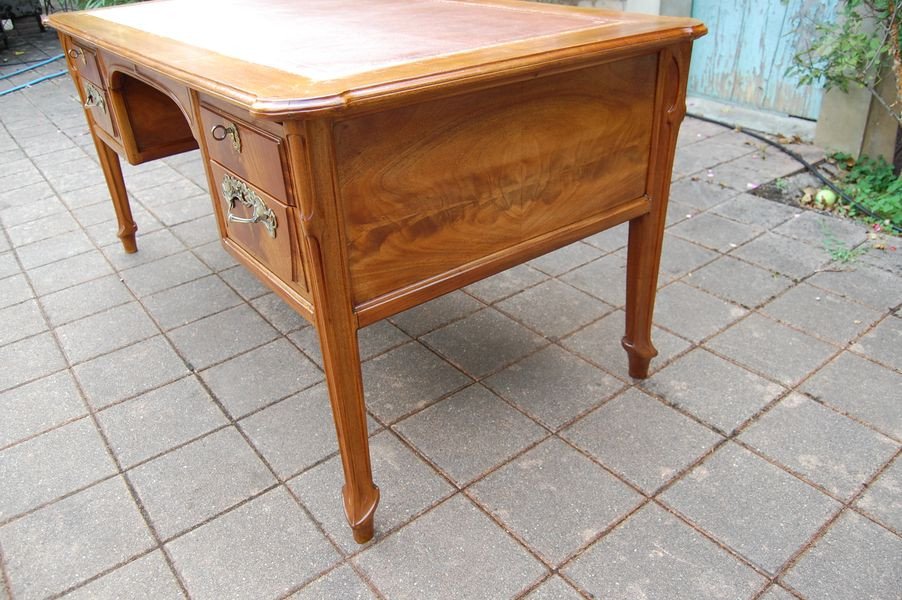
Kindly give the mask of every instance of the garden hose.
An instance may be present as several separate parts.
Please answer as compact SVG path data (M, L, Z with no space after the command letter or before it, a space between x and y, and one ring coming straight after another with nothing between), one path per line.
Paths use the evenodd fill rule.
M64 57L64 54L59 54L50 58L38 61L30 66L24 68L5 75L0 75L0 80L4 80L54 62Z
M34 80L28 82L0 92L0 98L6 95L32 86L42 82L68 74L68 70L63 70L58 72L42 76Z

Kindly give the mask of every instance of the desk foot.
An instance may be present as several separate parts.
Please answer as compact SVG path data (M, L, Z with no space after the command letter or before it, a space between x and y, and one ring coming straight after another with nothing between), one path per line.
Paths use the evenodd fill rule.
M347 485L343 490L343 494L345 502L346 516L351 527L355 542L359 544L363 544L371 540L374 534L374 521L375 511L380 497L380 493L377 485L371 488L370 498L360 499L355 502L349 498ZM357 510L363 513L363 517L353 517L348 508L352 505L356 505ZM366 510L361 509L368 506Z
M104 142L95 136L94 141L97 151L99 160L113 204L119 226L118 236L126 253L137 253L136 235L137 227L132 215L124 181L118 154Z
M118 236L120 239L125 253L130 254L137 252L137 248L136 237L135 232L127 233L122 233L121 230Z
M657 350L652 346L650 342L640 347L624 337L620 343L626 351L628 356L629 366L629 375L634 378L639 379L643 379L647 378L651 360L658 354Z

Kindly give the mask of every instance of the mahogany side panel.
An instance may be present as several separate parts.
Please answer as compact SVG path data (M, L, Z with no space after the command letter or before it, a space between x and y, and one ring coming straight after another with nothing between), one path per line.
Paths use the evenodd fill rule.
M645 196L651 138L658 56L653 54L610 63L581 71L539 78L499 88L356 117L334 124L337 173L347 239L347 254L355 305L453 270L526 241L606 213Z

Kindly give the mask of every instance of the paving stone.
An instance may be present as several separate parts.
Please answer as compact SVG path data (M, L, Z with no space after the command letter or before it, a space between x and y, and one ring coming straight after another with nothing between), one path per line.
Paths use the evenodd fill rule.
M280 297L273 293L254 299L251 304L271 325L284 334L310 325L300 314L283 301Z
M90 419L82 419L46 433L0 452L0 479L5 483L0 490L0 519L8 519L72 491L115 473L115 466L106 451L103 442Z
M0 348L0 364L6 365L4 369L0 370L0 391L31 381L52 373L65 367L65 360L56 345L50 333L46 333L25 339Z
M0 308L5 308L20 303L33 297L33 293L29 284L24 275L17 274L10 277L0 280Z
M153 541L121 477L114 477L6 525L0 528L0 543L4 550L5 565L11 581L13 595L24 600L42 598L56 594L150 549Z
M210 198L206 193L159 205L154 205L151 211L157 219L165 225L170 226L190 221L197 218L202 217L210 213L211 209Z
M127 597L132 600L179 600L184 598L176 580L161 552L157 551L140 558L66 595L66 600L116 600Z
M223 249L220 240L216 239L193 248L194 254L211 269L216 272L222 271L240 265L229 253Z
M561 341L564 346L608 371L626 380L630 379L628 372L628 358L621 344L625 328L625 316L623 311L619 310ZM653 327L652 338L659 355L651 362L651 372L661 367L674 356L690 347L690 343L657 327Z
M148 232L144 232L143 226L137 235L136 242L140 251L131 254L125 253L119 244L114 245L104 248L104 253L117 270L125 270L155 262L163 258L171 257L185 251L185 245L168 230L164 229Z
M321 600L325 599L358 600L376 600L376 597L350 566L343 565L305 587L295 594L289 597L292 600Z
M544 582L533 591L525 597L525 600L581 600L583 597L558 576L554 576Z
M126 255L121 240L118 236L118 225L115 220L105 222L85 227L84 231L93 242L109 257L117 253L121 255ZM143 208L135 208L132 213L139 229L137 236L137 246L142 249L142 238L160 231L164 226Z
M717 253L669 234L665 234L658 283L658 288L693 272L717 257Z
M707 346L717 352L733 359L745 366L789 386L795 385L822 364L835 352L835 348L812 337L796 331L757 314L752 315L706 342Z
M628 222L608 229L586 238L582 241L606 252L612 252L625 247L628 242Z
M582 419L563 432L562 436L584 449L604 464L648 493L656 491L720 441L720 436L636 389L630 389Z
M690 178L685 178L672 184L670 192L670 199L701 210L706 210L722 203L737 195L735 190L717 185L707 178L702 180L695 181Z
M655 323L693 341L698 342L716 333L747 314L748 311L734 304L726 302L681 282L676 282L661 289L657 295L654 318Z
M270 406L242 420L240 426L260 453L264 456L280 478L287 479L302 470L309 467L338 450L335 428L326 384L321 383Z
M113 273L112 269L100 252L89 252L74 257L29 270L29 276L37 294L41 296Z
M595 247L581 242L576 242L532 260L527 264L549 275L556 277L568 272L601 256L602 252Z
M784 577L784 581L806 597L827 600L861 598L897 598L902 585L902 540L881 527L851 511L847 511L835 522L822 539L815 544Z
M14 246L23 246L78 229L79 223L67 212L58 212L11 228L6 230Z
M410 336L418 337L454 321L458 320L482 308L482 304L460 291L455 291L391 317L391 321Z
M128 471L128 475L161 538L166 539L221 512L276 483L275 479L237 430L229 426Z
M727 434L731 433L784 391L784 388L699 348L678 359L642 383L643 387Z
M235 306L243 302L239 296L218 277L211 275L154 294L144 299L144 305L164 330L171 329Z
M318 368L285 339L278 339L268 344L229 360L201 373L203 379L229 412L237 418L274 401L292 394L321 380L323 375Z
M894 236L890 236L883 233L882 240L886 245L886 249L880 250L872 247L867 253L860 257L861 262L891 272L898 276L902 275L902 242L902 237Z
M575 561L566 567L565 574L595 597L616 600L632 600L638 598L697 599L752 599L767 581L762 577L672 515L655 504L648 504L608 534Z
M222 247L219 236L218 226L214 215L211 214L207 216L171 227L171 232L189 248L195 248L213 242Z
M101 183L60 193L59 197L70 209L74 210L81 207L91 206L100 203L105 203L110 214L113 215L114 213L107 185L103 182Z
M799 394L792 394L770 410L739 437L742 441L844 500L850 499L898 450L899 444Z
M880 476L877 480L872 483L856 503L857 508L865 512L898 533L902 532L902 461L898 457Z
M278 336L278 332L267 323L249 306L241 305L170 331L168 335L176 347L195 369L200 370L272 340ZM241 376L242 372L235 375Z
M555 280L550 280L515 295L497 304L496 307L547 338L558 338L568 334L611 311L612 307L570 286Z
M475 598L491 600L515 597L533 585L546 574L545 568L463 496L457 495L387 539L362 553L355 560L380 590L391 600L449 600Z
M177 381L97 413L97 417L109 441L111 448L123 466L127 468L190 440L228 422L207 393L192 376Z
M618 252L603 257L564 275L561 279L569 284L614 306L621 306L625 304L626 276L626 262L624 253Z
M684 282L700 288L713 294L749 308L756 307L777 295L792 285L792 280L775 272L771 272L727 255L707 265L683 280Z
M155 293L199 278L209 274L209 269L190 253L177 254L135 267L122 272L123 277L127 285L140 297L145 297Z
M80 254L94 249L91 242L83 232L78 230L65 233L18 248L17 253L24 269L30 269L41 266Z
M176 179L163 185L159 185L143 189L132 190L132 194L144 205L148 207L155 208L171 202L182 200L200 195L204 192L202 189L191 181L179 175Z
M791 219L801 211L799 209L777 202L746 193L742 193L728 200L713 208L711 212L740 222L759 226L771 229Z
M765 594L760 597L760 600L795 600L795 596L794 596L781 587L774 584Z
M700 211L688 205L675 201L671 201L668 203L667 212L665 218L665 226L669 227L698 215Z
M547 279L547 275L524 264L512 268L463 288L466 292L482 301L490 304L496 302Z
M851 349L856 352L864 355L895 369L902 371L902 319L895 316L889 316L880 323L872 330L855 342Z
M557 439L550 439L535 447L473 486L470 490L473 496L509 529L551 564L558 565L604 530L633 509L643 500L641 496L574 449Z
M853 221L831 217L812 211L807 210L800 212L790 220L774 229L776 233L804 241L813 245L821 247L829 240L833 239L849 247L856 246L867 240L867 226Z
M133 297L127 288L118 277L113 275L92 280L42 297L41 304L52 326L56 327L63 324L82 318L131 301Z
M492 308L487 308L424 336L423 341L473 377L484 377L504 367L547 343L546 341Z
M772 575L819 530L821 526L840 506L837 502L762 459L733 444L729 443L663 493L662 500L718 539Z
M0 330L0 346L5 345L47 330L47 324L36 301L31 299L23 302L0 310L0 320L4 325Z
M416 409L420 408L469 383L470 379L418 343L409 343L365 363L362 370L367 408L376 416L386 422L392 422Z
M20 188L24 191L16 202L4 202L0 198L0 221L7 227L12 227L66 211L65 207L50 189L48 193L39 186L39 190L33 197L24 193L26 189L31 190L31 186ZM48 242L41 247L52 248L58 253L65 251L65 245L56 242ZM28 259L42 260L35 248L27 251ZM8 187L0 184L0 188L9 191ZM68 239L74 239L79 236L69 235Z
M489 392L486 388L476 384L457 393L399 423L395 429L459 484L465 484L508 459L545 435L545 430Z
M66 421L83 415L86 411L72 376L68 371L63 371L24 386L0 393L0 448L50 428Z
M150 337L159 332L157 328L137 303L131 302L108 310L61 326L55 329L64 351L71 362L76 363L84 361Z
M900 303L902 296L902 278L877 268L859 264L854 266L849 270L834 270L819 272L809 279L808 283L858 301L882 311L895 309Z
M234 290L246 300L250 300L262 296L270 291L267 287L263 284L245 268L240 265L236 267L222 271L219 274Z
M7 252L0 255L0 277L5 278L21 273L21 269L13 252Z
M711 213L705 213L684 221L668 229L668 232L711 249L726 252L750 240L764 231L759 226L740 223L726 219Z
M369 440L374 481L380 487L380 501L376 519L374 543L384 538L385 533L409 521L412 517L445 498L456 490L387 430L377 434ZM354 540L345 516L340 491L344 483L340 457L336 456L291 480L290 486L324 529L345 552L354 552L360 548Z
M339 561L339 556L283 488L276 488L166 545L193 598L218 600L280 597Z
M732 255L757 264L770 271L777 272L795 279L801 279L808 276L831 260L829 255L824 249L812 246L805 243L771 233L766 233L733 251Z
M622 382L556 346L550 346L486 379L484 384L553 430L558 428L578 415L612 396L623 388Z
M803 385L801 390L819 400L837 409L864 421L880 431L898 440L902 440L902 406L897 397L887 391L902 389L902 375L868 361L850 353L844 353L816 374Z
M881 314L874 310L804 283L793 288L772 302L763 307L762 312L772 317L838 344L845 345L870 327L881 318Z

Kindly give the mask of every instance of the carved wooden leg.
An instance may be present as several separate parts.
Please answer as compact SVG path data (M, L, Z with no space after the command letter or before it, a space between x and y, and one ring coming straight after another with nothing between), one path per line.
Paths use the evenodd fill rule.
M119 225L118 236L126 253L136 253L137 249L135 234L137 230L137 226L133 218L124 182L118 154L95 135L94 140L100 162L112 200Z

